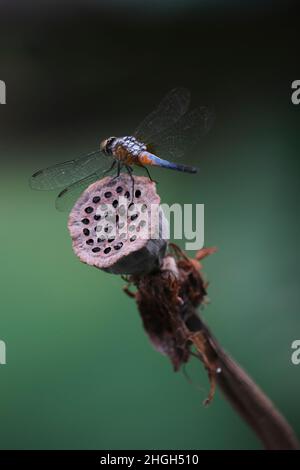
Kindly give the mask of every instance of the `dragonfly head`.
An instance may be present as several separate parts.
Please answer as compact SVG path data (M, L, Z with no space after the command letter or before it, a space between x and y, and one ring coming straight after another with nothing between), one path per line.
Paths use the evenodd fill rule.
M100 144L100 149L104 154L108 155L112 155L113 151L113 145L116 139L116 137L110 137L110 138L103 140Z

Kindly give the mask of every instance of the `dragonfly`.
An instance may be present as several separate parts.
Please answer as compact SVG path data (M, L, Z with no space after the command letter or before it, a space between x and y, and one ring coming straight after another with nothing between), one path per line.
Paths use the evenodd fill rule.
M162 100L159 104L140 124L131 135L120 137L110 137L102 140L98 149L83 156L45 168L34 173L30 179L31 188L37 190L61 190L56 199L56 208L61 211L69 210L86 187L114 169L116 169L116 179L120 174L120 172L126 170L134 182L132 174L134 167L139 167L144 169L152 180L148 167L159 167L187 173L197 173L198 168L181 163L177 163L178 159L184 158L191 144L196 145L199 138L208 132L214 120L214 112L212 108L206 106L202 106L189 110L190 102L190 93L188 89L180 87L171 90Z

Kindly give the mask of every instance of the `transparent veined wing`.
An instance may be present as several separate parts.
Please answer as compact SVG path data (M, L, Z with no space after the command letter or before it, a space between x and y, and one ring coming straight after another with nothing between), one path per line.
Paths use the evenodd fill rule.
M42 190L50 190L64 187L82 179L83 178L96 172L107 169L112 162L111 158L104 155L99 149L86 155L78 158L51 166L35 173L30 180L30 185L33 189Z
M151 144L150 142L149 150L154 152L158 156L167 160L176 160L183 157L197 146L198 142L211 128L215 118L215 114L213 109L208 107L203 106L194 109L182 116L174 125L163 132L159 133L153 137Z
M175 88L168 93L163 99L155 110L150 113L141 123L134 132L134 135L140 140L145 143L151 142L154 136L172 126L187 112L190 101L190 91L184 88Z
M55 205L58 211L66 211L71 209L76 201L85 189L91 184L101 177L101 173L96 172L76 182L69 186L59 193L56 199Z

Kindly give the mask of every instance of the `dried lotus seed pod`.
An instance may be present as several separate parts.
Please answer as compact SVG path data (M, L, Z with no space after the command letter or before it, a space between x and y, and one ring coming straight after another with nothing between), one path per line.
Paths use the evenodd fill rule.
M82 262L114 274L134 274L150 272L159 267L164 256L167 246L166 238L168 223L160 207L160 198L156 192L156 185L147 177L134 177L134 188L132 179L126 174L122 174L117 178L107 177L92 184L85 190L75 204L70 214L68 226L73 243L73 250Z

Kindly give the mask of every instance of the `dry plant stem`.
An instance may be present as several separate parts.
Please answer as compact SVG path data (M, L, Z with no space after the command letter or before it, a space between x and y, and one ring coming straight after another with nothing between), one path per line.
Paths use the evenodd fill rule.
M295 435L291 427L270 400L239 365L225 352L211 333L207 326L203 323L202 319L198 317L199 321L198 327L199 331L193 334L193 342L197 350L201 353L203 342L205 340L209 354L213 357L220 368L221 372L216 374L216 382L228 400L240 415L251 427L263 444L265 448L270 450L295 449L299 449L299 444Z
M179 370L180 366L188 361L192 354L191 347L195 347L198 357L202 362L207 372L210 383L210 392L204 404L209 404L213 398L217 384L228 400L240 415L252 428L266 449L299 449L299 443L290 426L270 400L246 373L221 347L199 315L197 307L205 303L206 290L207 284L201 274L201 267L200 260L214 252L215 248L206 248L199 251L195 259L190 259L175 244L170 244L170 253L166 255L159 271L139 276L134 276L129 279L130 283L135 285L138 290L134 293L127 288L126 292L136 300L143 322L145 330L156 349L169 357L175 370Z

